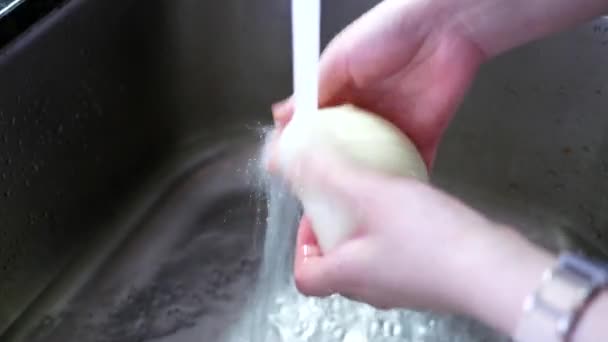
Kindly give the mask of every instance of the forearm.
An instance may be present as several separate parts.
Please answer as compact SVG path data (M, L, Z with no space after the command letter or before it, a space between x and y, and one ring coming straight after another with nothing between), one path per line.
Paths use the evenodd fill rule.
M512 48L543 37L572 27L598 16L608 13L608 0L482 0L462 0L457 2L458 10L453 11L452 23L467 36L490 58L502 53Z
M542 273L554 263L556 258L548 253L537 248L510 228L493 228L488 235L479 237L459 260L459 267L464 274L465 282L456 288L462 301L460 305L462 313L473 317L506 334L512 334L522 313L523 304L525 299L540 283Z
M463 290L463 312L511 336L513 335L522 316L524 299L540 286L543 272L555 265L557 257L535 246L519 235L506 229L477 247L476 256L477 261L473 261L473 255L468 262L472 262L475 267L469 267L477 276L478 282L471 282L470 286ZM589 308L585 310L578 325L574 332L572 342L587 342L608 340L608 329L604 326L608 320L608 293L604 292L594 300Z

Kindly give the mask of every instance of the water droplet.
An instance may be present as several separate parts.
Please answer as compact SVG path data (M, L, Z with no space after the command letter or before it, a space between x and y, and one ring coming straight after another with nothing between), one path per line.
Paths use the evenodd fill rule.
M605 175L603 176L608 176L608 162L606 161L602 161L601 163L601 167L602 173Z
M414 332L414 336L415 334L416 338L422 338L426 336L428 331L427 328L427 327L420 325L422 326L419 326L415 327Z
M519 190L519 184L515 183L516 182L512 182L508 184L508 187L510 191L515 192Z
M595 217L593 213L592 212L588 212L587 215L587 221L590 226L594 226L595 222Z
M332 334L332 337L336 339L342 339L345 334L345 330L339 327L335 329Z
M344 337L343 342L369 342L366 336L361 332L357 330L350 330Z
M377 321L373 321L370 326L369 331L371 335L371 337L376 337L378 334L380 330L380 325Z
M392 326L391 322L385 321L382 327L382 332L383 337L387 338L391 336L392 330Z
M392 337L397 337L402 335L403 329L401 325L399 324L395 324L393 327L393 328L391 333Z

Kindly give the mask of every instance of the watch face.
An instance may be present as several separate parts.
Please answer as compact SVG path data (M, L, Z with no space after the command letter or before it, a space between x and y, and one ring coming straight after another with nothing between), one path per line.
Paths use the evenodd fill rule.
M537 342L541 341L546 342L562 342L563 340L561 331L559 327L561 320L556 318L537 307L525 312L520 321L516 331L513 337L515 342Z
M588 279L582 277L572 272L561 269L557 269L552 272L550 279L547 280L539 290L537 294L539 300L551 307L555 312L567 313L577 310L582 303L589 295L592 288L589 283Z

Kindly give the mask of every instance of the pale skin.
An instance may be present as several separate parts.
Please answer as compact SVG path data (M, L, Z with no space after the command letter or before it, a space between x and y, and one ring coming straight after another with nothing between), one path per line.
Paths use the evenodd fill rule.
M320 150L298 164L298 171L284 174L294 184L309 182L320 183L360 213L360 226L354 237L323 256L305 215L299 228L295 266L295 278L298 289L306 295L321 296L337 293L383 308L403 308L426 309L470 315L507 334L512 334L520 317L524 298L539 285L542 272L554 264L557 256L532 244L509 227L500 226L440 190L413 180L390 178L349 167L347 163ZM441 137L482 63L519 45L568 28L608 12L608 0L385 0L352 24L336 37L323 53L320 74L320 107L349 102L384 116L412 138L429 167L432 166ZM573 342L608 341L608 293L604 290L587 310L573 336ZM293 112L292 100L287 100L273 107L278 134L288 122Z

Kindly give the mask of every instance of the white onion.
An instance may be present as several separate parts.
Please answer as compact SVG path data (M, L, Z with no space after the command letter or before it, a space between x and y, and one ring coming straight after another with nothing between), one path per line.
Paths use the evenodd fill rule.
M284 171L291 167L305 153L321 149L330 150L357 167L362 167L385 174L396 176L411 177L424 181L429 180L426 166L415 146L408 137L392 124L378 116L351 105L343 105L324 109L311 113L298 113L282 132L278 142L278 160L280 169ZM323 252L331 250L350 236L357 225L356 215L344 205L320 188L311 185L296 190L296 194L302 203L305 213L310 219L319 244Z

